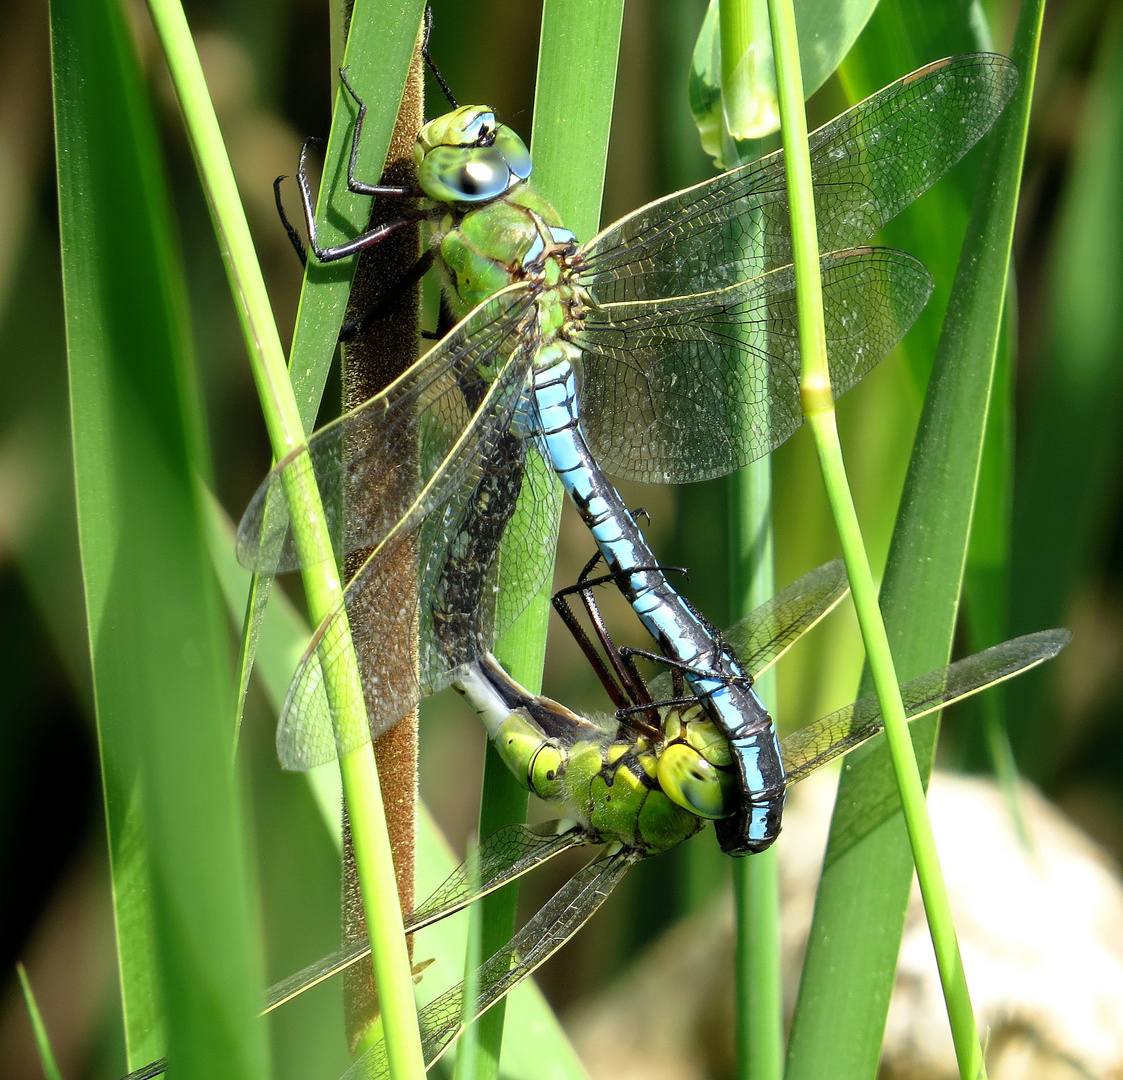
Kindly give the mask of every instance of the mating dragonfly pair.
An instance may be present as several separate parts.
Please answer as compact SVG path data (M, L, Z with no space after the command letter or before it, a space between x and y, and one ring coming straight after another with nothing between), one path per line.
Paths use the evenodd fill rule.
M779 742L751 681L843 596L846 580L835 563L811 573L726 634L718 634L669 585L636 522L601 468L640 481L683 482L723 475L777 447L802 423L790 229L782 152L650 204L610 226L582 248L528 183L530 158L523 143L485 108L466 106L427 124L417 138L418 189L367 185L348 175L353 192L422 199L416 211L337 248L319 248L302 158L299 178L313 252L322 262L349 256L411 221L424 220L459 324L390 387L326 428L274 469L253 499L238 532L242 563L267 573L299 566L288 531L286 471L312 462L338 553L374 549L347 588L343 605L318 628L288 693L277 735L282 764L305 770L354 749L336 735L322 670L345 647L348 626L374 648L359 648L371 736L392 727L423 696L452 684L468 699L519 781L544 798L565 801L578 819L572 828L509 827L483 841L470 874L463 868L406 922L416 930L575 844L609 844L607 852L582 870L477 974L475 1004L466 1009L458 986L419 1014L427 1064L445 1050L467 1019L485 1010L576 932L634 861L676 845L713 819L724 850L739 855L768 847L778 833L784 787L881 729L877 703L866 698ZM979 53L937 62L884 89L811 135L830 373L836 395L855 384L905 333L927 301L932 283L921 263L900 251L858 246L948 170L987 130L1016 88L1017 72L1006 58ZM591 721L522 688L504 673L488 650L519 613L510 596L533 596L553 567L536 538L554 523L559 482L589 527L607 571L654 638L670 670L650 687L620 687L626 703L611 720ZM1050 658L1067 642L1067 631L1050 631L997 646L902 687L908 714L921 715ZM270 1008L355 960L365 949L332 956L271 991ZM378 1043L346 1076L385 1077L384 1047ZM365 108L359 105L352 147L358 147ZM588 581L575 590L591 606ZM402 567L417 578L411 594Z
M605 846L605 850L578 872L472 977L472 1001L465 1003L465 982L451 987L418 1012L425 1067L435 1063L472 1021L486 1012L570 939L597 910L634 863L677 845L728 810L732 776L728 744L698 702L668 706L632 701L639 715L659 714L655 737L638 733L636 724L618 715L586 718L521 687L487 656L456 684L484 721L493 743L518 780L542 799L567 805L568 817L532 827L513 823L494 832L404 921L407 934L425 928L576 846ZM747 670L763 673L845 597L848 582L839 559L807 574L722 635ZM1071 636L1067 630L1051 630L1008 641L902 685L901 691L907 717L914 720L1037 666L1059 653ZM871 694L786 737L779 746L788 785L792 784L882 731L880 706ZM365 958L371 949L365 939L349 945L268 988L264 1012L270 1012ZM383 1041L377 1041L344 1075L343 1080L386 1080L390 1074ZM673 694L674 675L666 674L651 683L649 701ZM150 1080L166 1068L162 1059L123 1080ZM586 584L577 589L587 607L595 607ZM627 680L616 691L629 695Z
M306 510L286 503L287 469L313 467L335 535L337 553L372 551L346 590L345 603L318 628L285 703L278 731L278 752L285 767L306 770L355 748L338 738L322 670L359 635L367 715L375 735L397 722L422 697L452 683L520 614L510 598L535 596L552 570L552 555L536 538L552 534L558 481L589 526L607 569L668 662L675 664L731 746L741 802L717 828L723 850L737 855L764 849L778 833L784 777L774 730L743 666L667 581L633 518L602 469L637 481L686 482L722 475L775 448L800 426L799 357L789 219L782 152L642 207L580 247L529 184L530 158L521 140L483 107L469 106L429 122L417 136L418 189L348 183L357 192L423 198L417 209L335 249L319 248L302 161L299 177L313 250L321 261L347 256L409 222L425 219L459 324L382 393L319 432L271 473L252 501L239 530L239 558L261 573L300 565L288 536L288 518ZM922 264L902 251L857 246L948 170L990 126L1016 87L1017 72L1004 57L978 53L940 61L884 89L811 135L830 375L835 393L845 392L894 346L924 307L932 284ZM414 567L421 604L404 601ZM352 147L359 146L364 110L360 102Z

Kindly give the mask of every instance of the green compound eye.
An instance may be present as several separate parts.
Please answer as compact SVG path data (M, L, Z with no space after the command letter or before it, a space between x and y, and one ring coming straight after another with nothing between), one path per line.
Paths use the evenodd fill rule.
M657 772L658 781L666 795L678 805L700 817L711 819L720 819L731 815L736 810L736 781L734 776L717 768L686 744L676 743L667 747L659 757Z
M491 110L481 106L466 106L429 122L419 133L413 157L418 165L420 186L428 196L438 202L477 203L498 198L514 185L529 178L532 170L531 157L523 140L508 127L497 123Z
M504 125L498 125L495 133L493 146L502 156L512 174L521 180L525 180L530 176L532 169L531 156L523 140L512 130Z
M428 196L439 202L475 202L493 199L503 194L511 184L512 172L503 156L495 146L470 148L450 146L438 146L427 153L419 168L419 183Z

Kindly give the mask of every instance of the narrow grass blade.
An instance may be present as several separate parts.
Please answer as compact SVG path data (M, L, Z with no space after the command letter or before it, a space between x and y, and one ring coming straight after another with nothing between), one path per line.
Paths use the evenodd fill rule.
M734 962L737 1075L745 1080L780 1080L783 1067L783 1030L778 857L774 848L757 856L731 865L736 933ZM719 114L709 133L717 137L707 145L707 124L693 108L705 149L716 149L719 168L746 164L759 150L754 140L774 130L778 120L766 5L736 0L723 0L710 6L695 49L691 83L692 102L700 86L695 77L700 54L706 52L707 27L720 68L716 88ZM775 591L775 552L772 525L772 473L770 456L749 464L727 481L730 619L740 618L767 601ZM756 692L775 715L776 674L763 672L756 680ZM764 71L753 71L765 40L768 46L759 62Z
M949 654L968 540L1003 300L1040 23L1040 5L1024 7L1013 52L1024 80L993 133L921 425L918 431L881 596L894 656L903 675L909 676L940 665ZM868 820L866 797L888 783L888 760L879 740L854 755L842 780L789 1048L788 1075L795 1080L819 1076L866 1077L876 1072L912 869L901 817ZM918 757L930 768L935 736L935 722L924 721L914 736Z
M44 1074L45 1080L63 1080L51 1046L49 1037L23 964L18 962L16 966L20 984Z
M51 7L59 195L77 506L114 890L127 1051L132 1066L158 1056L168 1043L183 1076L262 1077L267 1069L263 1032L252 1016L261 973L239 793L229 756L232 691L223 614L207 559L195 478L209 474L190 359L183 288L176 262L155 130L129 32L119 5L109 0L60 0Z
M983 643L1000 639L1006 633L1010 611L1011 518L1014 481L1014 377L1016 357L1016 291L1011 277L996 356L992 393L980 466L978 491L964 575L965 623L970 648L977 649ZM960 744L959 761L965 770L990 770L998 779L1017 834L1027 847L1033 844L1022 813L1018 772L1010 739L1008 715L1005 709L1008 689L986 696L979 705L982 722L969 728Z
M367 104L358 168L361 179L375 183L385 162L424 7L424 0L369 0L353 8L344 63L350 80ZM305 431L314 426L346 309L357 260L349 259L329 264L308 261L291 352L291 374L294 393ZM324 154L323 176L317 201L317 219L321 244L328 245L357 236L368 226L371 198L352 194L347 187L347 167L356 105L335 78L332 126ZM297 205L296 184L290 181L282 189L290 210Z

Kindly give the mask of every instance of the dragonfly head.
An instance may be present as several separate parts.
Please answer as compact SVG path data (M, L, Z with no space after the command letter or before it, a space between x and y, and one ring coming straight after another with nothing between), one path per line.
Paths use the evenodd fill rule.
M664 793L675 803L699 817L712 820L724 818L736 812L738 804L738 788L736 775L730 767L731 757L728 742L708 719L687 719L685 715L681 718L670 716L664 728L668 740L658 758L657 778Z
M492 110L484 106L463 106L428 123L419 131L414 153L421 187L430 198L443 203L480 203L498 198L512 187L528 178L531 172L531 156L522 140L514 131L498 122Z

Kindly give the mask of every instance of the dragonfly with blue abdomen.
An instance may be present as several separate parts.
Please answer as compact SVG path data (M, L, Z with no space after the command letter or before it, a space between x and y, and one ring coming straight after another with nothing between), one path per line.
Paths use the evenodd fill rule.
M240 559L261 573L297 567L286 518L306 510L285 505L283 470L312 461L338 551L374 550L347 588L344 604L318 628L288 694L277 736L283 765L307 769L354 748L338 743L320 666L345 647L348 627L367 641L363 687L373 735L395 723L424 695L452 683L519 614L511 596L532 596L551 572L552 556L539 541L557 511L552 489L559 479L592 531L607 567L643 623L732 746L742 800L718 830L724 850L734 854L762 850L778 832L784 782L780 750L770 721L738 659L671 586L604 470L639 481L682 482L722 475L778 446L802 423L789 217L781 152L645 206L607 228L582 248L528 183L530 158L523 143L486 108L469 106L432 121L418 135L419 189L364 185L348 174L353 191L422 198L402 221L425 219L450 302L462 322L387 389L322 430L271 473L254 498L239 529ZM1005 57L976 53L937 62L885 88L811 135L830 371L835 394L848 390L899 340L927 301L931 280L916 259L895 250L856 247L948 170L985 132L1013 93L1017 72ZM322 261L349 255L386 234L386 227L335 248L319 248L302 166L301 187L314 252ZM458 628L455 651L438 643L438 624L451 619ZM489 586L464 588L445 568L460 565ZM352 146L359 146L361 102Z
M663 675L638 691L627 678L612 690L613 700L631 699L615 716L586 718L517 684L487 655L463 671L454 684L481 718L495 747L521 784L546 801L565 804L569 817L537 826L507 825L483 840L472 856L404 920L406 932L417 932L574 847L605 846L605 850L584 867L474 975L472 1002L464 1002L465 984L451 987L420 1010L418 1017L427 1068L450 1046L468 1021L482 1014L570 939L593 914L634 863L673 847L736 811L740 799L733 755L727 740L695 698L667 704L659 698L676 692L673 674ZM772 665L844 597L848 583L840 560L813 570L720 636L742 666L757 675ZM1005 642L901 686L906 715L913 720L1021 673L1055 656L1071 637L1067 630L1050 630ZM880 732L880 707L869 695L786 737L779 746L789 785ZM266 991L266 1013L365 958L370 945L360 940L296 973ZM381 1040L346 1073L345 1080L385 1080L389 1073ZM167 1063L161 1060L125 1079L154 1078ZM615 650L606 635L599 635L609 653ZM579 590L588 606L590 596L584 584Z

